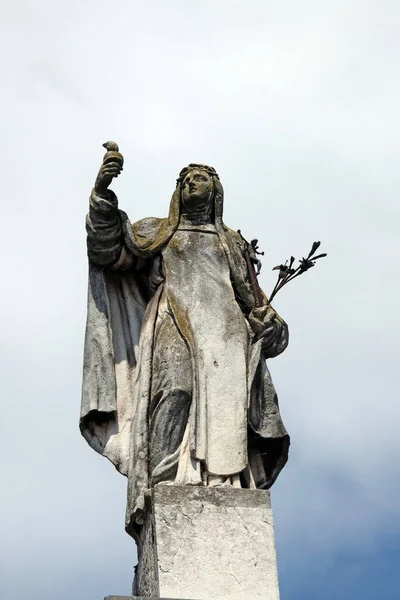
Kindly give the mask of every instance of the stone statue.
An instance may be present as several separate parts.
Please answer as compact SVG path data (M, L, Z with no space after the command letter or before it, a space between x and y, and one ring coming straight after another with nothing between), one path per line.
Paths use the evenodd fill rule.
M147 218L132 224L125 213L119 209L116 194L107 188L122 170L123 158L114 142L104 144L107 150L90 198L90 207L86 222L89 265L88 310L84 357L81 432L91 447L111 461L119 472L128 477L126 524L127 532L138 539L145 516L145 492L156 485L193 486L269 489L287 461L289 438L281 419L276 393L265 361L283 352L288 344L288 327L258 287L254 264L259 268L256 240L249 246L239 232L230 229L223 223L223 188L215 168L194 163L181 170L171 199L168 218Z

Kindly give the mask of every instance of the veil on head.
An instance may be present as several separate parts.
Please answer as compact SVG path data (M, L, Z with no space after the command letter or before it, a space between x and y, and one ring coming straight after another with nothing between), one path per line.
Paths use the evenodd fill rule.
M153 256L161 250L169 240L178 228L181 214L181 196L182 182L184 178L191 170L196 169L203 170L211 176L214 187L214 205L215 225L218 233L222 234L224 229L222 218L223 210L223 188L215 169L206 165L192 163L182 169L176 183L176 188L173 193L171 198L168 218L162 219L148 218L131 225L126 214L120 211L123 227L125 242L130 250L135 254L144 258Z
M191 163L186 167L185 167L180 171L179 176L176 182L176 189L171 199L170 212L171 213L172 205L179 200L179 212L180 210L181 188L183 180L190 171L195 169L204 171L212 178L214 189L214 204L215 224L217 228L222 227L223 199L224 194L222 185L220 181L219 176L214 168L210 166L201 164ZM174 206L173 214L176 215L176 206Z

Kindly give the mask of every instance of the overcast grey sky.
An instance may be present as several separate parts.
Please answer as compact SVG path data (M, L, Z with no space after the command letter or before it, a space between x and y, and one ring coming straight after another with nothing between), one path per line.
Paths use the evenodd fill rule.
M398 599L397 571L391 566L393 539L400 540L398 345L400 134L399 113L400 4L391 0L246 1L226 0L84 1L17 0L1 3L2 132L1 154L3 274L1 360L2 418L0 556L3 599L98 600L110 593L128 594L135 560L134 544L123 531L126 480L81 440L78 427L87 274L84 223L89 193L105 150L100 145L109 138L118 142L125 157L125 170L112 187L133 222L145 216L166 216L177 172L189 162L204 162L217 168L225 188L225 222L249 238L258 237L265 254L261 283L268 294L276 280L271 268L291 255L304 255L316 238L330 255L313 270L280 292L274 304L290 326L291 342L285 354L269 362L285 422L292 437L291 459L272 491L283 600Z

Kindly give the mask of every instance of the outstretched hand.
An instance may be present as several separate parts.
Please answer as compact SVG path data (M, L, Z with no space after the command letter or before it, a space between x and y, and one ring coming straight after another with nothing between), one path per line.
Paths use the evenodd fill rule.
M123 164L124 160L122 155L119 151L118 145L114 142L107 142L103 145L107 150L107 151L103 158L103 162L98 173L95 184L95 192L102 194L106 193L109 186L114 178L118 177L123 169Z

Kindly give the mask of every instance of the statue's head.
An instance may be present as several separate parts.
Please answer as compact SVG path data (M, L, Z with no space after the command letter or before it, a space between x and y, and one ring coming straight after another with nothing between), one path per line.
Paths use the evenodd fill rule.
M193 212L200 213L198 212L206 211L211 208L215 190L214 178L218 178L216 171L211 167L205 165L191 164L181 171L177 182L181 187L181 198L183 211L188 213Z

